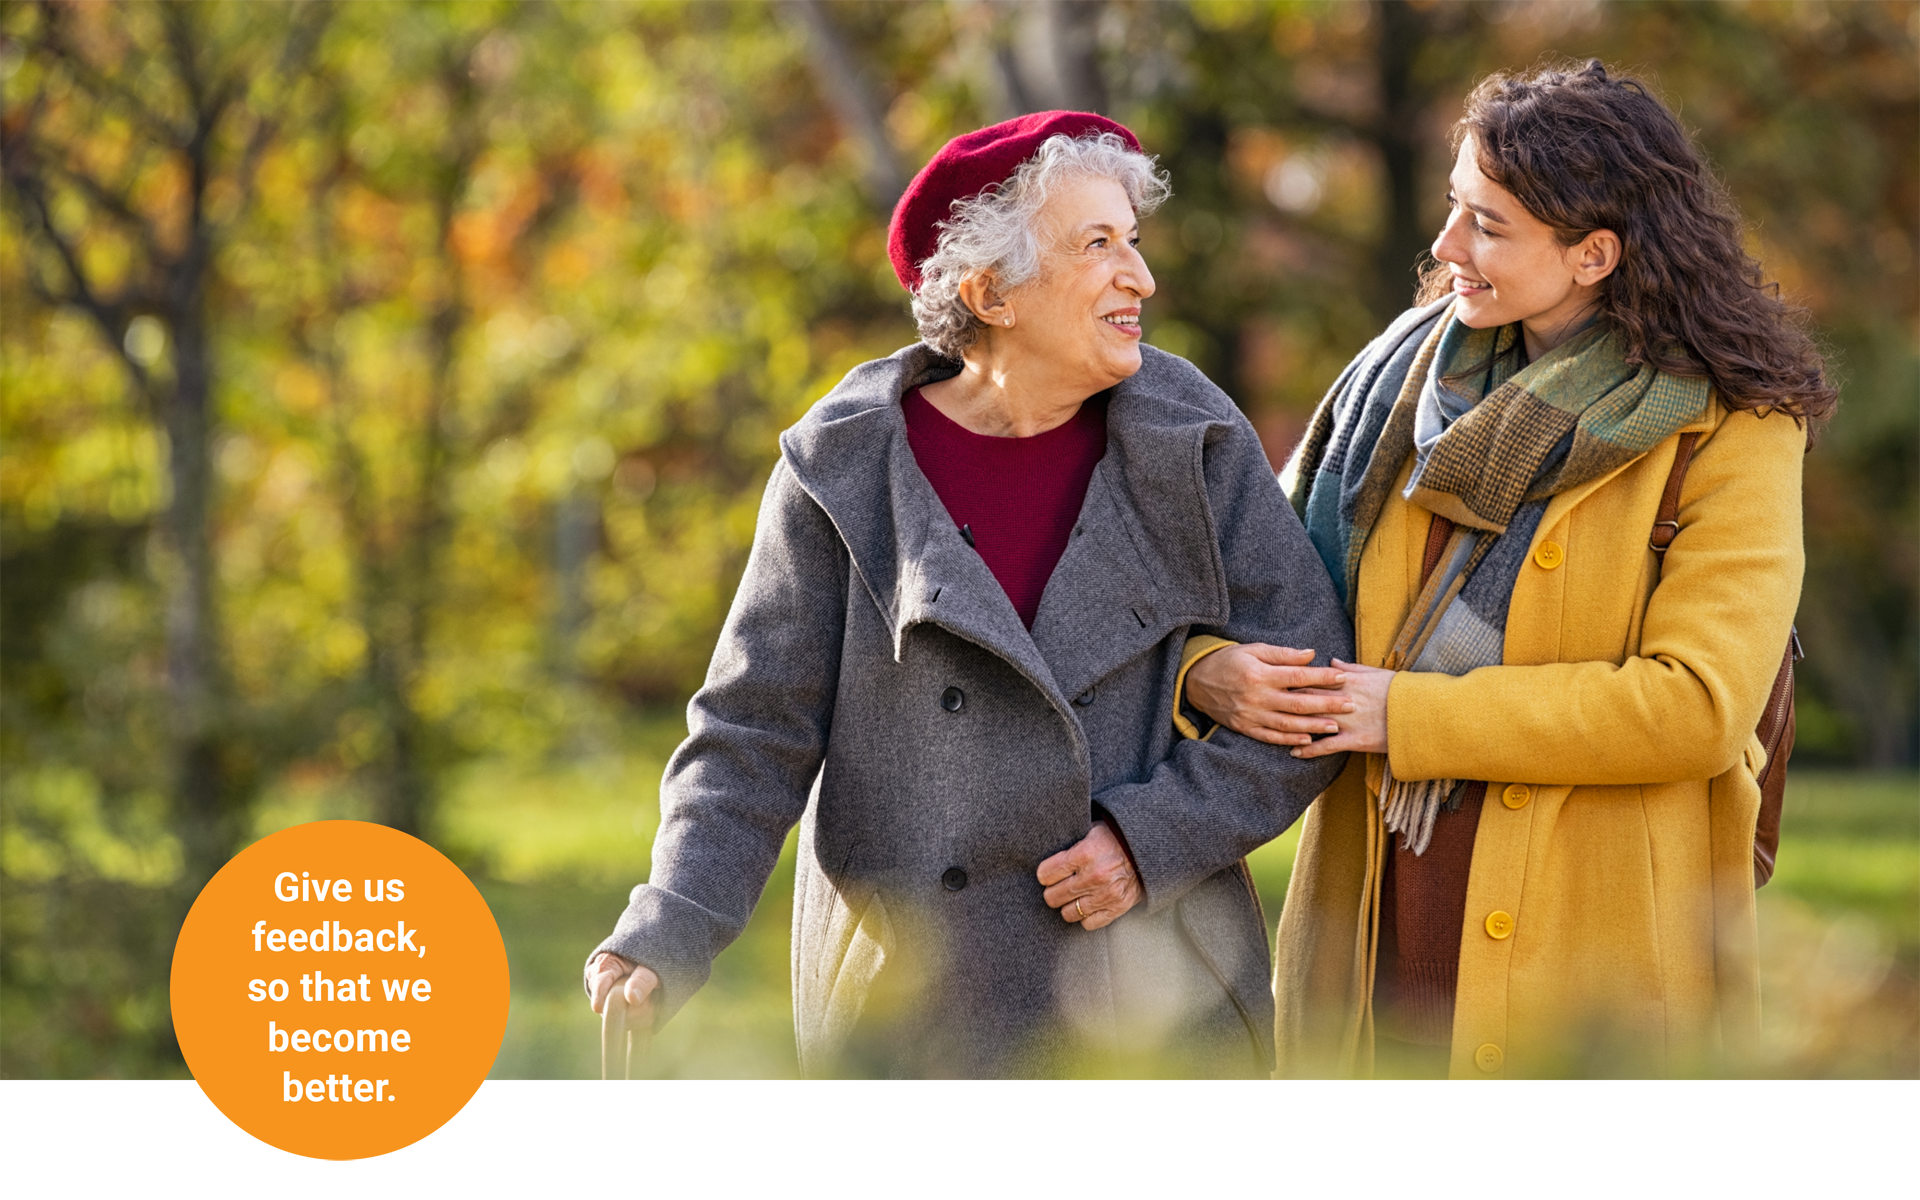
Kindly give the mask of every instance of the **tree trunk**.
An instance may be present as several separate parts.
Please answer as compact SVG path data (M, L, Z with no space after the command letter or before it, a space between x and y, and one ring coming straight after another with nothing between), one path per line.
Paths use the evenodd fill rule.
M908 178L885 128L885 107L874 94L829 15L813 0L787 0L779 9L791 27L803 37L813 80L847 136L852 138L864 149L864 184L871 203L882 213L890 213L905 188Z
M1373 139L1381 154L1386 176L1388 209L1387 228L1376 255L1371 304L1377 319L1383 323L1410 306L1417 286L1419 266L1431 240L1419 214L1422 120L1433 99L1431 89L1419 85L1413 72L1418 58L1431 33L1429 16L1405 0L1381 0L1376 9L1380 28L1375 50L1382 98L1381 120Z
M225 746L227 719L226 688L220 661L221 635L212 531L212 375L205 317L204 265L198 262L184 267L172 292L177 307L167 315L175 337L175 385L157 400L168 439L168 471L172 494L164 525L175 572L166 603L167 660L172 722L174 793L182 822L189 879L198 887L231 856L241 832L232 820Z
M388 605L393 617L374 679L389 731L388 776L380 798L382 822L415 836L425 836L431 798L426 761L428 730L412 699L427 657L429 627L437 596L436 569L450 524L447 513L447 425L456 403L457 338L468 316L461 271L454 245L454 223L481 144L473 83L465 56L447 63L441 78L449 103L450 159L439 172L435 197L435 244L446 284L441 304L428 321L429 379L416 459L416 491L411 519L404 525Z
M1024 10L1018 19L1011 58L1017 81L1007 90L1019 97L1024 111L1046 108L1104 112L1108 103L1107 89L1099 67L1097 52L1097 27L1103 5L1099 0L1047 0Z

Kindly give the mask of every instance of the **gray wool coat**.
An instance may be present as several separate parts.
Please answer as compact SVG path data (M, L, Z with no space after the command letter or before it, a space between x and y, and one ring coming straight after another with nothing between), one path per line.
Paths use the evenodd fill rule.
M1260 908L1240 859L1285 830L1340 771L1344 755L1306 762L1221 728L1207 742L1177 738L1169 716L1183 645L1190 631L1316 649L1318 663L1351 653L1349 625L1320 561L1276 483L1252 427L1226 396L1187 361L1143 346L1143 368L1110 393L1107 448L1029 633L983 560L965 542L909 450L900 400L910 388L954 373L954 364L920 344L857 368L787 433L761 508L755 543L705 681L689 707L689 736L667 766L650 882L636 888L605 948L658 973L664 1021L707 979L711 960L742 931L795 821L801 822L791 955L800 1067L809 1075L1023 1076L1110 1072L1266 1076L1272 1065L1269 953ZM1098 807L1118 826L1138 869L1145 900L1105 929L1087 932L1044 904L1037 864L1087 835Z

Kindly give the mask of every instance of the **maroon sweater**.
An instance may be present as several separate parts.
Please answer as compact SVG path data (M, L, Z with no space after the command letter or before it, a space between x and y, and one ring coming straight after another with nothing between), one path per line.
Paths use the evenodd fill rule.
M914 389L903 400L908 441L917 463L954 521L984 560L1026 626L1031 630L1046 585L1066 546L1083 503L1092 472L1106 450L1106 397L1089 400L1065 424L1025 439L975 434L948 418Z

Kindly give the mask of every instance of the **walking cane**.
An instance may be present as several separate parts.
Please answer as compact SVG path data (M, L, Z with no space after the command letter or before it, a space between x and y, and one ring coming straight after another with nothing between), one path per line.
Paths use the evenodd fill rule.
M650 1031L629 1025L625 987L614 987L607 997L607 1010L601 1014L601 1162L625 1162L634 1156L634 1062L646 1054Z

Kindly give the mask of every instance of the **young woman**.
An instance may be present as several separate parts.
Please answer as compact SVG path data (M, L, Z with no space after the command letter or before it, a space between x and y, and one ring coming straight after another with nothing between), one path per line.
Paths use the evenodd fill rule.
M1613 77L1598 64L1491 78L1473 92L1456 130L1447 219L1424 298L1354 360L1322 405L1283 480L1355 621L1357 655L1321 716L1294 691L1304 678L1283 649L1190 640L1184 700L1227 726L1309 757L1359 751L1309 812L1280 928L1275 983L1281 1073L1512 1075L1722 1071L1754 1032L1758 1008L1752 848L1764 754L1753 734L1788 637L1802 578L1801 462L1811 432L1837 402L1815 346L1742 248L1738 215L1671 112L1635 80ZM1692 449L1669 550L1649 547L1661 501L1685 434Z

